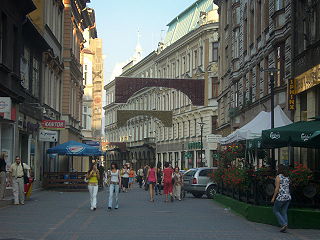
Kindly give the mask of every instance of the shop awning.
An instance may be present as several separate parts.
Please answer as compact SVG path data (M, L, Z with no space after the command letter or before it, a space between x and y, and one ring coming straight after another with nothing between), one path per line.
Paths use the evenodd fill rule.
M74 141L68 141L68 142L61 144L47 150L47 153L50 154L66 155L71 156L99 156L103 155L103 152L99 149L97 147L93 147L85 144Z
M268 130L262 131L262 148L279 148L289 146L295 147L316 148L320 148L320 120L318 119L313 121L302 121L293 123L289 125L277 128L270 129Z
M219 142L223 145L229 144L233 142L244 141L244 140L255 139L261 137L261 134L263 130L270 129L271 127L271 113L269 112L261 111L255 118L248 123L242 127L238 129L229 135L220 139ZM289 124L293 122L286 116L286 115L283 111L280 106L277 106L274 110L275 127L279 127L284 126Z

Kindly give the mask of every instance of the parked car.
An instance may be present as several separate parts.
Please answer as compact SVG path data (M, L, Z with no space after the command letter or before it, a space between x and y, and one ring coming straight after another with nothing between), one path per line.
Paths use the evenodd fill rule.
M217 190L217 186L216 182L212 181L210 181L207 185L205 190L206 194L206 195L209 199L213 199L215 195Z
M207 194L206 190L207 188L207 184L212 181L210 177L210 174L216 169L218 168L214 167L210 167L212 168L207 167L204 167L200 168L196 168L188 170L183 176L184 186L184 191L191 193L194 197L199 198L200 198L205 194ZM209 198L211 197L207 195Z

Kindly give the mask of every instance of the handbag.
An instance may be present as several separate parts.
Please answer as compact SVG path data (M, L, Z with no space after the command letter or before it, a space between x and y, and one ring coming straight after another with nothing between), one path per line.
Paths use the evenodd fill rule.
M21 161L22 171L23 169L23 174L24 184L28 184L29 182L29 178L26 173L22 162Z

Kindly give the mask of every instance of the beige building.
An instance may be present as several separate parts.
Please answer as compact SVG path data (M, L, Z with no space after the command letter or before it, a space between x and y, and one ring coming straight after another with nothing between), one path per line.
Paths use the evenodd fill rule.
M152 161L163 162L167 161L182 168L189 168L202 165L210 166L214 164L214 153L217 147L215 134L217 107L217 94L218 28L218 18L217 9L213 1L203 0L195 3L168 24L168 31L164 42L159 44L157 51L151 53L146 57L124 72L121 76L146 78L197 79L205 79L204 106L194 106L188 97L177 89L159 88L149 88L143 89L130 98L126 104L114 104L114 97L115 86L113 81L105 87L107 93L106 118L106 133L107 141L119 146L121 142L126 144L126 151L119 152L119 147L109 149L107 159L114 160L125 160L135 163L139 166ZM145 116L139 116L129 120L126 127L117 127L116 111L121 109L134 110L164 110L173 112L173 127L164 127L159 120ZM202 163L200 162L201 156L201 127L200 123L204 123L203 130L203 144Z
M102 39L97 38L97 32L95 26L85 29L84 34L85 43L84 44L84 48L81 52L81 62L83 69L83 79L84 91L82 111L82 133L85 141L96 140L100 141L101 136L102 132L102 107L103 77L103 64L102 43ZM94 11L92 8L89 12L93 22L95 22Z

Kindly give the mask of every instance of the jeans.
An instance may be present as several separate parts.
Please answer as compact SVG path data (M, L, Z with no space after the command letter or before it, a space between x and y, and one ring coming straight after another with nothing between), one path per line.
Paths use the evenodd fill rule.
M96 207L97 203L97 199L98 185L88 185L88 187L90 195L90 201L91 209L97 208Z
M119 192L119 185L117 184L110 184L109 189L109 200L108 207L112 208L113 202L113 195L115 195L115 208L118 208L119 206L119 196L118 198Z
M273 211L280 225L281 226L288 225L288 219L287 215L288 207L290 203L290 200L284 201L280 201L276 200L274 204Z
M24 204L25 197L24 190L24 178L22 177L20 178L13 178L13 184L12 189L13 187L14 204L19 204L19 201L22 204Z

